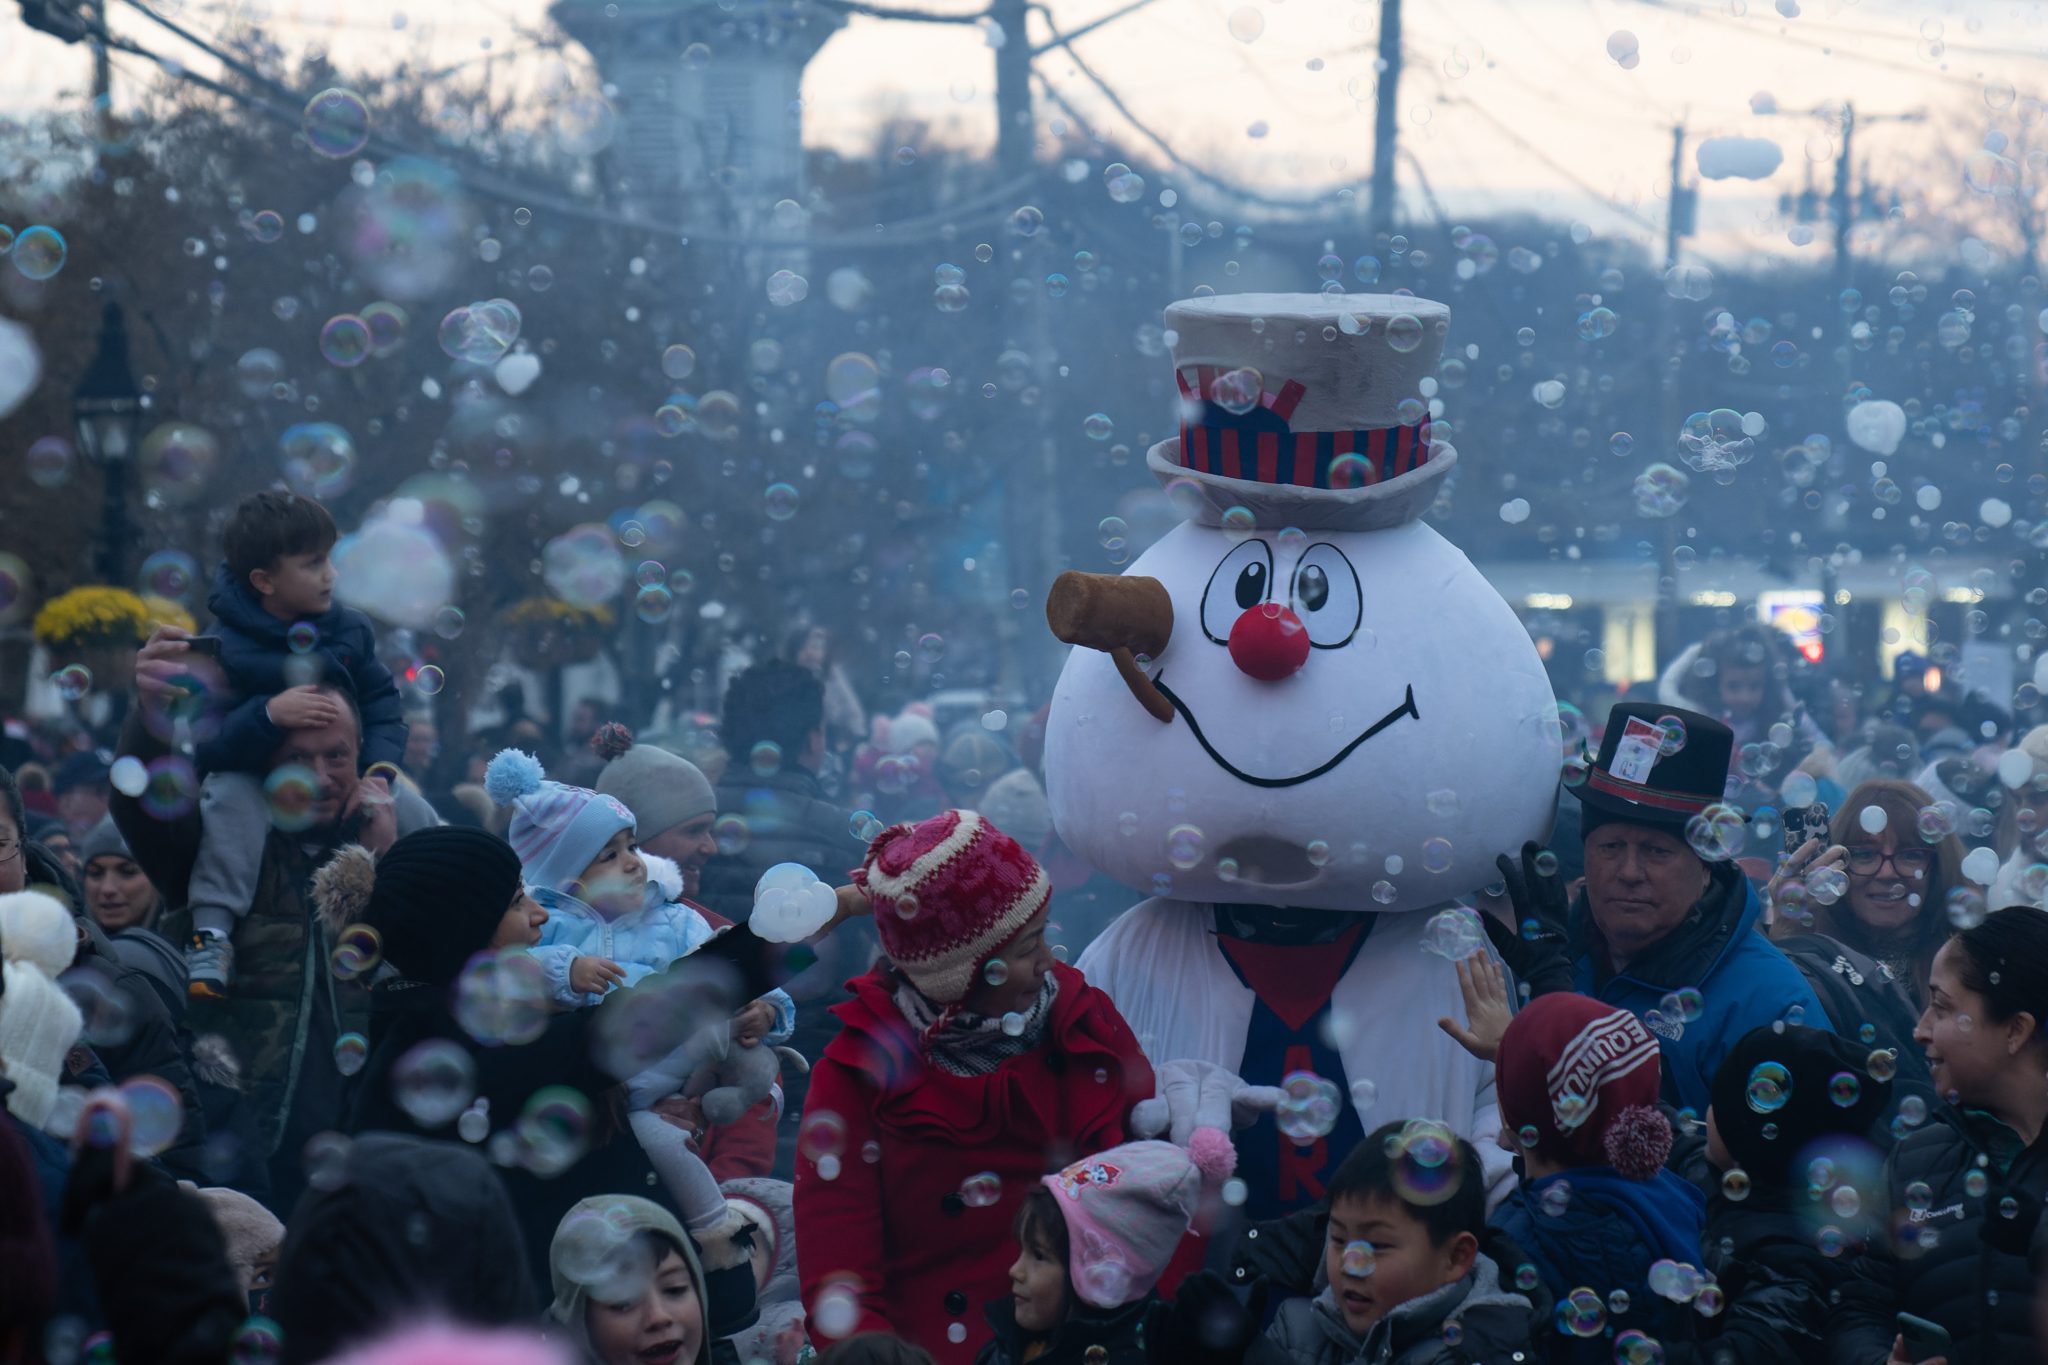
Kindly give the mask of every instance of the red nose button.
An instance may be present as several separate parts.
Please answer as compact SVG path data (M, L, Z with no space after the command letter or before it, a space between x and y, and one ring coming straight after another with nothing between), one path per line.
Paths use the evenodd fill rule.
M1291 676L1303 666L1310 654L1310 641L1302 622L1292 610L1271 602L1263 602L1245 611L1234 624L1228 637L1228 650L1237 667L1249 676L1262 681L1276 682Z

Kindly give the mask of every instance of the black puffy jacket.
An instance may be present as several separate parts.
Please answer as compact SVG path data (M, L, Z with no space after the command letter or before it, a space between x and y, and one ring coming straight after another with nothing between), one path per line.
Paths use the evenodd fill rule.
M1832 1295L1849 1273L1850 1259L1825 1257L1817 1244L1818 1222L1797 1210L1789 1194L1758 1187L1739 1203L1717 1192L1710 1198L1703 1246L1704 1268L1712 1272L1725 1297L1723 1311L1700 1322L1701 1354L1708 1361L1763 1362L1802 1365L1824 1358L1824 1335Z
M2048 1139L2023 1147L2017 1133L1988 1115L1942 1105L1924 1127L1898 1142L1886 1164L1886 1191L1892 1231L1889 1245L1875 1244L1856 1260L1828 1326L1828 1350L1835 1365L1876 1365L1886 1359L1896 1332L1895 1315L1904 1312L1935 1322L1950 1332L1954 1345L1947 1355L1950 1365L2005 1365L2032 1357L2030 1300L2035 1287L2026 1252L2048 1190Z

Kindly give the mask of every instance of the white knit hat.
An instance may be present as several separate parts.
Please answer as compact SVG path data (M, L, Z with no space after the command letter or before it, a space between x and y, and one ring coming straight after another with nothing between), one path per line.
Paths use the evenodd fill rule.
M76 952L76 928L70 913L57 900L36 891L0 895L0 973L4 973L4 995L0 995L0 1067L15 1087L6 1100L10 1111L23 1121L41 1129L54 1110L65 1057L82 1032L83 1019L78 1007L55 981L70 965Z

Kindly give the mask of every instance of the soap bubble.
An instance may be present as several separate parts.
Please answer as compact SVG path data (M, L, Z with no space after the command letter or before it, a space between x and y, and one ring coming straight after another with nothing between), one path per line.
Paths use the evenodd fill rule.
M965 1178L959 1189L961 1201L971 1208L982 1208L992 1206L1000 1201L1002 1190L1002 1182L1000 1176L993 1172L985 1171Z
M882 405L879 367L873 358L859 352L847 352L836 357L828 364L825 374L825 389L828 398L839 407L841 416L848 421L863 423L871 422L881 415Z
M319 155L332 159L352 157L366 146L370 135L370 113L362 97L351 90L331 88L314 96L305 107L302 118L302 127L309 146Z
M1746 836L1746 823L1740 811L1733 806L1717 803L1688 819L1685 832L1688 844L1701 859L1708 862L1730 861L1739 854Z
M353 314L341 314L329 319L321 329L318 345L324 359L339 368L352 368L363 363L372 353L372 339L370 329L361 317Z
M294 423L278 438L281 470L288 485L301 494L323 500L339 496L352 487L358 455L353 439L344 428L329 422Z
M414 628L428 627L453 596L455 569L452 559L431 530L419 521L387 513L365 524L359 531L342 537L332 555L339 578L339 595L349 603L389 623Z
M1255 42L1264 32L1265 20L1262 12L1254 6L1244 5L1232 10L1228 17L1227 25L1230 35L1238 41L1247 44Z
M791 520L799 510L800 494L794 486L785 482L777 482L769 485L764 495L764 512L770 520L781 522Z
M271 821L274 827L286 833L298 833L310 828L318 817L319 780L311 769L301 764L286 764L272 770L263 783Z
M1400 353L1410 353L1419 348L1424 340L1424 326L1420 320L1412 315L1403 313L1395 316L1388 321L1386 329L1386 342L1390 349Z
M515 1045L533 1041L544 1031L553 1008L541 964L522 949L500 951L487 951L474 955L457 980L453 1013L457 1021L472 1038L486 1045Z
M1669 464L1657 462L1644 469L1633 481L1632 491L1638 514L1649 517L1664 517L1672 515L1684 505L1689 495L1689 476Z
M345 1032L337 1038L334 1048L334 1059L337 1070L344 1076L353 1076L360 1072L367 1061L369 1046L365 1036L357 1032Z
M147 769L148 782L139 800L144 812L156 820L177 820L191 812L197 805L200 782L192 761L181 755L168 755L151 761Z
M674 344L667 347L662 354L661 367L665 376L673 380L683 380L694 372L697 362L696 354L692 348L683 344Z
M1750 1073L1746 1086L1745 1097L1748 1107L1756 1113L1765 1114L1773 1113L1783 1108L1791 1096L1793 1082L1788 1069L1776 1061L1766 1061L1755 1066Z
M1260 405L1264 381L1260 371L1248 367L1238 367L1218 375L1211 385L1211 399L1223 410L1234 415L1244 415Z
M375 928L365 923L347 925L337 937L336 945L330 953L330 970L336 978L345 981L357 980L374 971L382 962L382 937Z
M1485 930L1477 912L1462 906L1455 906L1435 913L1426 923L1421 943L1422 950L1454 962L1462 960L1483 949L1488 941Z
M51 677L50 682L61 698L69 703L84 699L92 690L93 682L91 671L83 665L74 663L59 669Z
M117 1090L128 1109L130 1120L130 1150L136 1155L152 1159L175 1145L184 1128L184 1106L178 1090L154 1075L139 1075L122 1082Z
M808 281L802 276L787 269L779 269L772 274L767 282L766 291L770 303L777 307L790 307L804 300L808 294Z
M1624 29L1612 32L1606 40L1605 48L1609 57L1624 69L1633 69L1639 64L1640 56L1639 40L1632 31Z
M1603 1334L1606 1322L1605 1304L1598 1293L1589 1288L1576 1288L1557 1304L1557 1321L1561 1333L1580 1338L1591 1338Z
M1362 1278L1372 1275L1376 1267L1376 1253L1371 1243L1362 1239L1345 1244L1340 1259L1340 1270L1345 1277Z
M554 595L575 605L588 608L604 604L619 596L630 576L630 570L608 526L586 522L548 541L542 552L543 579Z
M1276 1123L1281 1133L1298 1145L1307 1145L1324 1136L1334 1129L1342 1108L1342 1093L1335 1083L1307 1070L1288 1073L1281 1082L1282 1098L1276 1110Z
M1168 858L1175 868L1190 871L1201 863L1205 850L1205 841L1202 831L1197 827L1185 824L1173 826L1167 833L1166 840Z
M154 552L143 561L138 577L138 586L144 594L158 596L174 602L185 602L199 583L200 569L193 557L179 550L169 549Z
M72 444L61 436L49 435L33 441L24 455L24 468L31 481L41 488L56 488L67 482L72 472L75 452Z
M1751 1189L1751 1181L1748 1173L1740 1168L1732 1168L1723 1174L1721 1181L1721 1190L1724 1196L1732 1201L1739 1202L1747 1199Z
M559 1175L579 1162L588 1149L593 1109L586 1095L565 1085L549 1085L531 1094L511 1132L515 1164L545 1180Z
M158 425L144 437L137 450L138 467L144 485L153 500L173 506L194 502L204 491L220 458L220 446L216 437L206 429L190 422L172 421Z
M500 298L457 307L444 316L438 331L439 345L450 358L480 365L494 364L509 352L523 325L523 317L517 305L508 300Z
M26 278L37 281L48 280L60 272L68 257L68 244L62 234L54 228L37 224L22 231L7 254L15 269Z

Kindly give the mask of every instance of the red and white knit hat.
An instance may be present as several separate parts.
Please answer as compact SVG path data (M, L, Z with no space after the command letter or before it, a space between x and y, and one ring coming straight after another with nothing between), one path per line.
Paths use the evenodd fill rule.
M851 875L875 903L875 923L884 951L926 998L940 1005L957 1004L968 992L981 968L1047 903L1051 883L1039 863L1014 840L974 811L948 810L916 824L891 825L872 840L864 864Z

